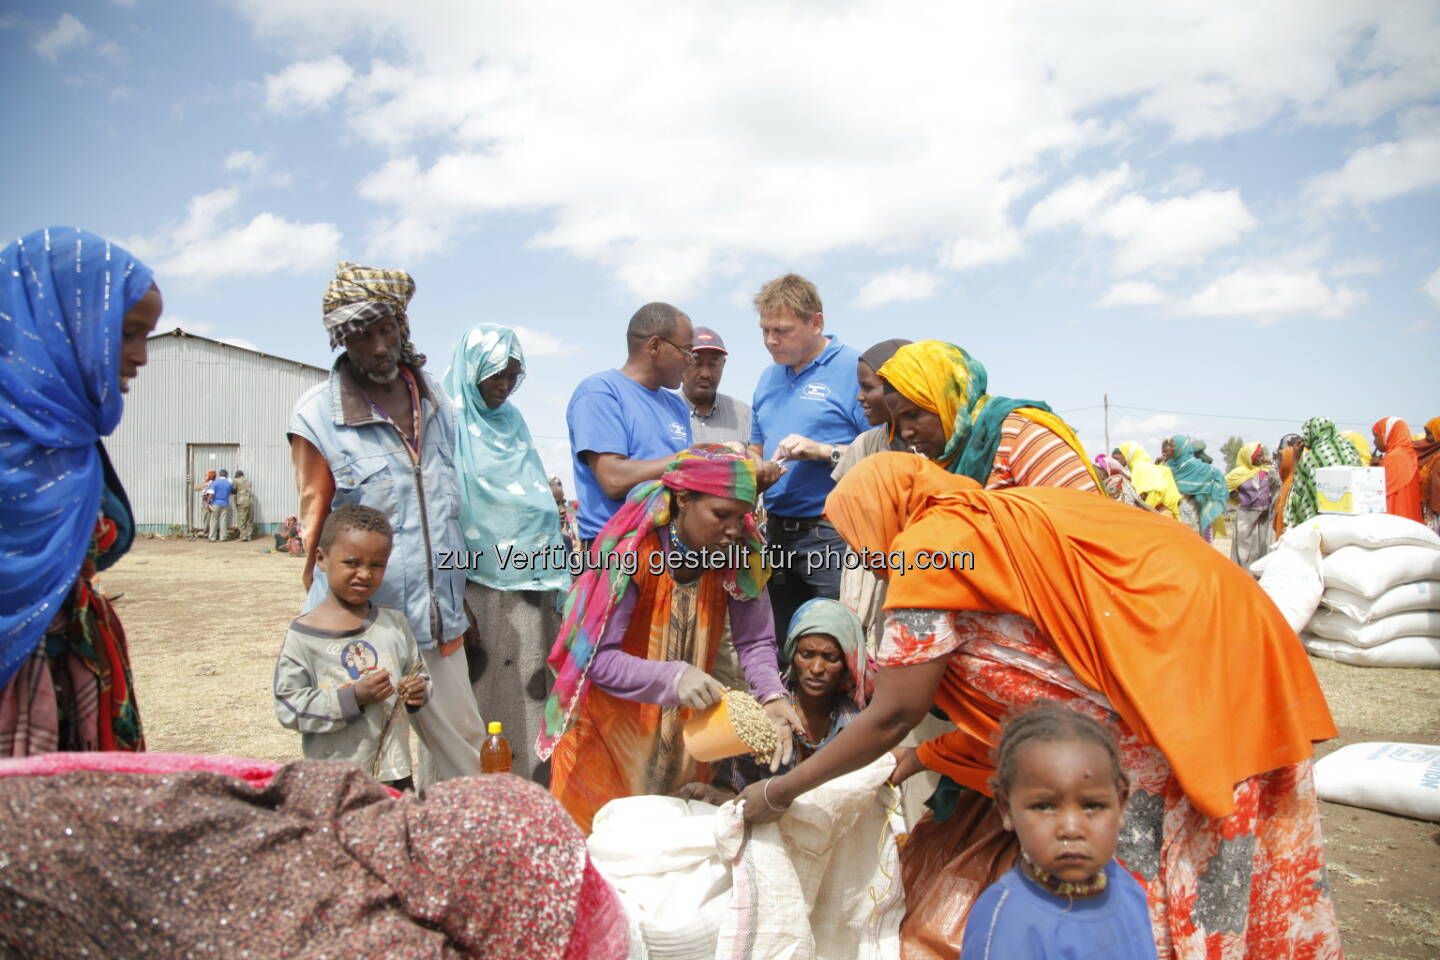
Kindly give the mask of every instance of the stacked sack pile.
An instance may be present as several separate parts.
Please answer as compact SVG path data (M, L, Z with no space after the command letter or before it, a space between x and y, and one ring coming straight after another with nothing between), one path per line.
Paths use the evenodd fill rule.
M1440 668L1440 537L1423 524L1390 514L1321 515L1286 533L1285 538L1314 536L1306 531L1319 531L1323 588L1317 609L1300 635L1310 653L1347 663L1368 666Z

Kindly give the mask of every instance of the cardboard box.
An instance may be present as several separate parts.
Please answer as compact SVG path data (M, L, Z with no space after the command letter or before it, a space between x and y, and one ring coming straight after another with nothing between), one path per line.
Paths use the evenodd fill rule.
M1322 467L1316 469L1316 495L1319 512L1323 514L1335 514L1354 515L1386 512L1385 470L1381 467L1344 467Z

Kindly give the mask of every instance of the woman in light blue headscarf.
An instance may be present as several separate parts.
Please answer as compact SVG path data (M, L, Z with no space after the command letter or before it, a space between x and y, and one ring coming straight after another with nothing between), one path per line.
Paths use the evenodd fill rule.
M62 750L144 750L144 742L133 692L125 635L107 599L93 586L92 579L126 553L134 535L129 503L100 441L118 426L128 385L146 362L146 338L158 321L163 305L151 271L124 250L94 235L63 226L31 233L0 249L0 756L23 756Z
M1224 475L1216 467L1197 456L1196 446L1197 442L1185 435L1176 435L1168 441L1166 465L1170 468L1182 496L1192 498L1195 515L1192 528L1209 541L1212 525L1224 512L1228 494Z
M474 690L483 717L502 722L513 753L512 772L548 786L549 763L539 764L531 748L543 724L543 709L551 683L546 658L559 627L558 598L571 585L556 499L523 416L508 399L524 377L525 361L515 331L497 324L478 324L461 339L442 384L454 403L461 525L467 546L465 603L479 635L477 648L468 649Z

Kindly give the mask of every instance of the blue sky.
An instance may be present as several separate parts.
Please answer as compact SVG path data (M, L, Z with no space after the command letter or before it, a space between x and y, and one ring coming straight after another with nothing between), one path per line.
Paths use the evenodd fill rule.
M581 376L622 361L624 321L644 301L668 299L727 338L732 353L722 390L746 397L767 360L748 298L770 277L796 269L820 286L829 330L859 349L891 336L952 339L988 366L992 393L1047 401L1071 421L1093 453L1103 447L1102 395L1109 393L1111 443L1190 431L1217 446L1230 434L1270 442L1315 414L1358 428L1394 414L1419 425L1440 412L1440 56L1440 4L1415 3L1137 5L1129 3L551 4L266 0L164 5L155 0L8 3L0 15L0 63L10 147L0 155L4 234L70 222L128 244L155 268L168 305L162 323L321 365L330 362L318 302L338 258L406 268L417 278L412 331L438 377L462 332L477 321L520 326L530 374L517 397L551 469L568 476L563 406Z

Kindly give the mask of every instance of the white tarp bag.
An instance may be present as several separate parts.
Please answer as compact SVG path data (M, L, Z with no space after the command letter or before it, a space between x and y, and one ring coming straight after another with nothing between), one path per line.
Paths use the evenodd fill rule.
M886 784L895 764L888 753L866 767L822 785L798 798L778 822L745 828L739 803L726 804L717 816L717 838L722 854L734 864L729 916L721 931L716 960L900 960L899 928L905 912L897 836L906 832L898 790Z
M1314 615L1307 628L1310 632L1321 638L1346 642L1359 647L1370 647L1402 637L1440 637L1440 611L1412 611L1397 614L1363 624L1335 611L1321 610Z
M1304 646L1312 654L1352 665L1376 667L1440 669L1440 637L1402 637L1390 640L1372 647L1359 647L1346 642L1321 638L1307 632L1300 636Z
M1360 623L1366 623L1400 613L1418 610L1440 610L1440 580L1424 580L1398 585L1386 591L1377 598L1367 598L1355 593L1337 588L1327 588L1321 598L1322 606L1343 614Z
M1330 514L1316 516L1292 529L1299 530L1310 528L1319 530L1322 538L1321 549L1327 555L1345 546L1359 546L1373 549L1406 544L1440 548L1440 536L1424 524L1407 518L1386 513L1374 513L1354 516Z
M609 802L597 813L588 843L592 861L615 889L629 919L632 960L899 960L899 926L905 910L897 837L905 832L897 791L886 784L895 762L888 753L866 768L829 782L799 797L779 822L746 829L738 803L720 806L656 796L626 798Z
M659 796L642 796L610 801L596 813L588 846L592 861L614 888L629 918L631 939L630 960L711 960L726 908L731 881L729 868L717 855L715 840L715 815L718 808L706 803Z
M1403 544L1375 549L1353 546L1342 547L1324 558L1323 567L1325 587L1342 589L1369 598L1376 598L1398 585L1421 580L1440 579L1440 548Z
M1275 551L1268 555L1259 584L1280 610L1293 630L1300 631L1316 611L1324 588L1319 530L1310 529L1287 533Z
M1314 767L1315 786L1320 799L1431 821L1440 821L1440 746L1389 742L1370 742L1347 745L1317 761Z

